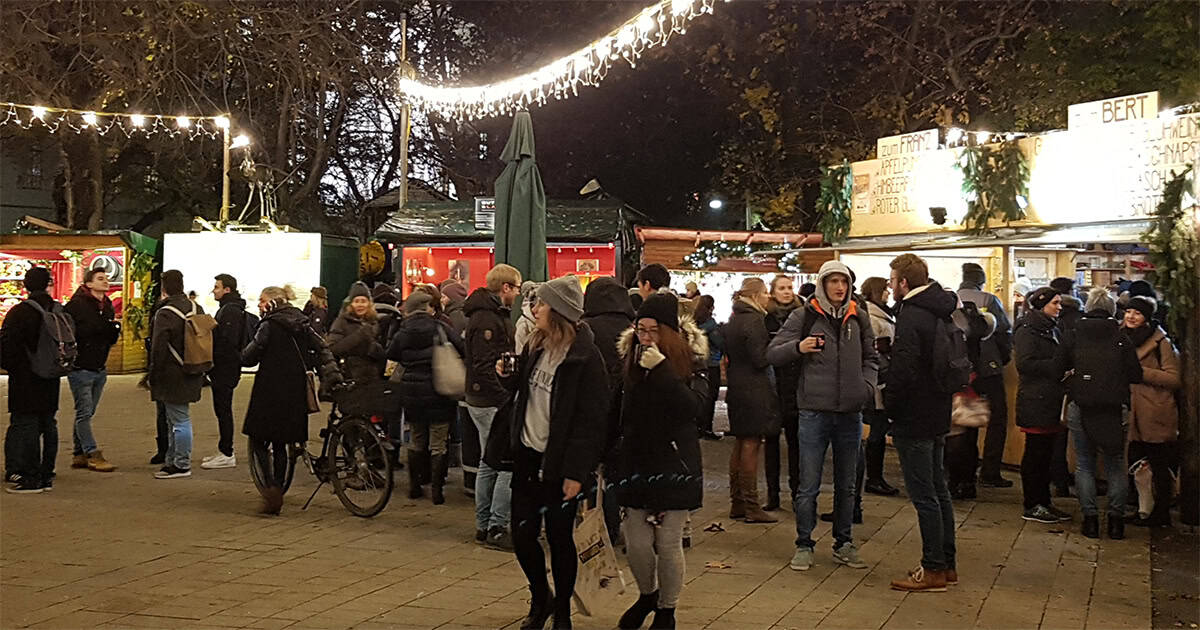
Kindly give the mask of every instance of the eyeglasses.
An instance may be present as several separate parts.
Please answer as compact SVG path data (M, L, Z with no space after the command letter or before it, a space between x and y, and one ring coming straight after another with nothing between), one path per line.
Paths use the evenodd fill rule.
M635 328L636 335L657 335L659 331L658 328L649 329L645 328L639 326Z

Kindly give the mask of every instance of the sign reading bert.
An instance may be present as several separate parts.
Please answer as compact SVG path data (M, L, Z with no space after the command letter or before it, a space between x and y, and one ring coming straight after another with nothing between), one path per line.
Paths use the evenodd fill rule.
M1115 123L1156 118L1158 114L1158 91L1118 97L1085 103L1076 104L1068 106L1068 129L1072 131L1085 128L1092 128Z

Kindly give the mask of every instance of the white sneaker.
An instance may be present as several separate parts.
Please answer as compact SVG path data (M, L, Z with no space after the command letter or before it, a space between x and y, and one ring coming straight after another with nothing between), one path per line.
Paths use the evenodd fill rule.
M232 468L236 467L236 457L232 455L217 454L203 459L201 464L201 468L210 470L215 469Z

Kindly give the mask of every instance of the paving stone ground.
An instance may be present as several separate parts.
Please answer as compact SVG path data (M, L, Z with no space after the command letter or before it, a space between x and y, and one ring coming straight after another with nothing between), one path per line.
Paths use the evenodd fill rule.
M0 494L0 628L515 628L529 606L523 577L512 555L486 549L473 543L473 501L460 490L459 470L451 470L453 488L444 507L407 499L402 472L390 506L374 520L351 517L330 493L322 492L306 512L299 509L315 486L307 472L298 472L281 517L257 516L258 501L243 458L235 470L196 471L191 479L158 481L152 477L154 407L132 376L113 376L101 402L94 430L107 457L121 468L106 474L69 469L73 407L65 383L59 415L60 441L57 483L52 493L25 496ZM1151 624L1151 567L1148 532L1130 527L1126 541L1090 540L1078 534L1078 522L1049 527L1020 520L1020 489L982 490L979 500L957 504L960 585L942 594L906 594L890 590L887 583L917 564L921 544L913 510L905 498L864 497L865 522L854 531L868 570L833 566L829 524L818 525L816 565L807 573L789 570L795 528L787 511L775 526L729 522L726 464L731 441L705 442L706 506L694 516L693 548L687 553L687 583L678 610L679 627L742 630L758 628L1149 628ZM216 427L208 392L193 409L196 460L215 451ZM576 628L611 628L637 591L627 570L630 590L592 617L575 615ZM249 378L237 390L236 412L243 413L249 393ZM888 452L891 481L899 483L894 452ZM827 511L831 500L826 485L819 507ZM712 522L723 523L724 532L701 531ZM1059 500L1058 506L1078 513L1073 500ZM323 420L314 415L312 436Z

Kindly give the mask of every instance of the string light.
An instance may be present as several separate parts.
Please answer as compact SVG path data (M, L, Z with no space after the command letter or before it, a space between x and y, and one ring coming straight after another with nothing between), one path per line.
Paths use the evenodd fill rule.
M965 146L973 140L973 145L981 145L990 142L1011 141L1029 136L1023 132L1009 132L969 131L953 127L945 130L945 148L956 148Z
M230 144L230 148L233 149L241 148L249 146L250 142L249 137L245 134L240 134L233 139Z
M523 75L500 82L470 87L451 87L431 85L412 78L400 78L399 90L403 98L418 110L438 113L446 119L474 119L506 114L521 109L577 95L580 86L597 86L606 78L614 60L623 59L634 68L639 57L649 48L665 45L673 35L686 33L686 23L699 16L712 13L715 0L660 0L627 20L602 37L570 54Z
M5 102L0 102L0 126L13 125L26 129L42 128L54 134L64 127L77 133L90 129L103 136L115 128L128 137L138 135L165 134L174 137L181 135L189 139L195 139L201 136L218 140L231 123L229 115L205 116L177 115L149 115L138 113L131 114L60 108ZM248 137L244 146L249 144Z

